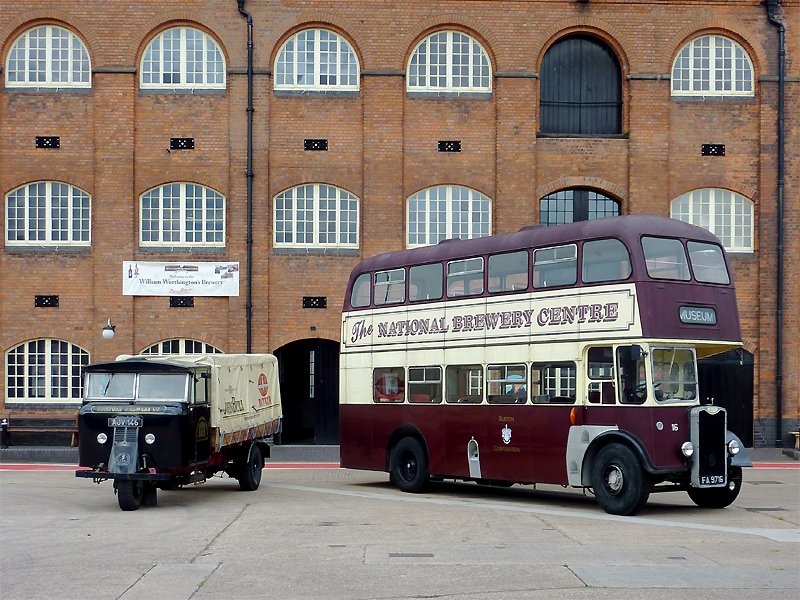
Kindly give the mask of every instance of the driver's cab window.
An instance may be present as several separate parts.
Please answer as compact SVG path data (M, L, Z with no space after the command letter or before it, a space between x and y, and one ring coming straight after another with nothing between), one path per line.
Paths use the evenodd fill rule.
M208 404L208 394L209 378L207 373L201 373L203 374L198 374L194 380L194 392L192 400L193 404Z
M614 369L613 352L612 347L593 347L588 350L587 359L588 400L592 404L615 404L614 378L613 373Z
M617 384L620 391L620 403L625 404L643 404L647 398L646 372L645 353L641 346L634 345L617 347Z

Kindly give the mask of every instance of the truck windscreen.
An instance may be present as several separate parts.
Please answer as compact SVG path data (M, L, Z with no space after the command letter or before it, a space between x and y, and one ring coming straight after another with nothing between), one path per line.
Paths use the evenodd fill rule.
M135 374L131 373L88 373L86 383L87 391L86 396L90 399L107 399L111 400L118 399L134 399L134 394Z
M139 374L139 380L137 400L168 400L187 401L187 385L188 375L181 373L179 374Z

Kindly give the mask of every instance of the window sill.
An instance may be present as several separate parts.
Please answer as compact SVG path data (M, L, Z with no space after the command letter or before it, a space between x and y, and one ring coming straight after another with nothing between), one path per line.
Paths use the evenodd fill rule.
M755 103L755 96L743 96L731 95L727 96L723 95L671 95L671 100L677 103Z
M339 98L355 98L360 96L360 90L346 90L302 89L274 89L273 92L276 97L316 97Z
M170 88L166 87L162 88L140 88L138 90L140 95L217 95L224 96L227 92L227 88Z
M485 100L491 100L493 97L493 91L435 91L431 90L425 91L417 91L407 90L406 93L407 98L412 99L432 100L443 99Z
M536 137L542 139L616 139L625 140L629 139L629 135L624 133L616 134L587 134L565 133L553 133L537 132Z
M299 247L295 248L273 247L273 254L278 255L320 255L343 256L360 256L360 249L356 248L335 248L309 247L303 248Z
M145 253L179 253L202 254L222 254L226 252L226 247L207 247L185 246L139 246L138 251Z
M90 245L80 245L82 246L73 245L16 245L7 241L4 248L6 252L14 254L33 253L53 254L58 253L81 253L88 252L92 249Z

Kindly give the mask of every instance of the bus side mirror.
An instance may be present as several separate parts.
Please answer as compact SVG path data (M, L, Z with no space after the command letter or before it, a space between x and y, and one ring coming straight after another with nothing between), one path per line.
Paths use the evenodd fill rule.
M630 359L633 361L637 361L641 360L644 355L644 352L642 347L638 345L634 345L630 347Z

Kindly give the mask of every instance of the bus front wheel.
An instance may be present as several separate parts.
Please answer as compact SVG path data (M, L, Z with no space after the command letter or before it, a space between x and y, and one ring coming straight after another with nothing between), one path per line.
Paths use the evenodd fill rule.
M740 467L731 467L728 483L725 487L717 488L689 488L688 493L691 500L698 506L702 508L724 508L733 503L738 496L740 491L742 480L742 471Z
M394 448L391 457L391 478L402 491L414 493L421 491L428 482L429 477L427 456L420 442L416 438L407 437L400 440Z
M647 501L651 488L651 483L632 450L626 446L618 444L611 444L601 449L595 459L592 471L592 484L595 496L600 506L607 512L611 514L627 516L637 513Z

